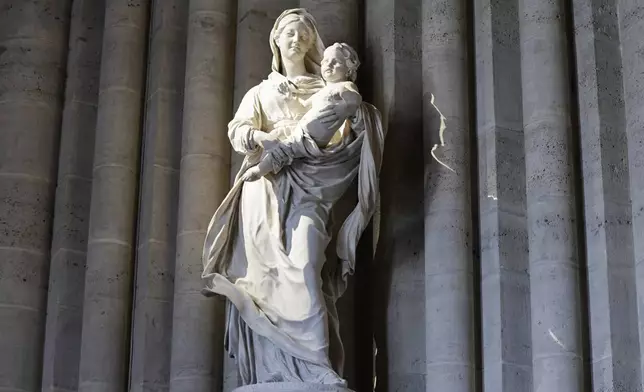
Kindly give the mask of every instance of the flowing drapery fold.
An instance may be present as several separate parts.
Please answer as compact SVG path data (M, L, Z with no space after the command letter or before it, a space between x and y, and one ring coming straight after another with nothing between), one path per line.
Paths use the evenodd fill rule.
M385 134L377 108L363 102L352 121L353 131L335 145L320 149L307 133L293 130L298 116L290 120L281 113L278 121L271 121L270 109L280 74L273 73L269 79L247 94L231 127L231 140L248 153L235 183L210 222L203 252L205 293L225 295L235 307L228 311L239 315L251 332L265 338L289 355L333 371L340 372L341 356L329 360L329 337L338 329L334 303L345 290L348 275L352 273L355 265L355 249L359 239L374 211L378 187L378 177ZM291 149L297 150L296 155L304 158L295 159L280 171L254 182L239 180L244 171L257 162L262 152L245 149L245 133L256 131L282 132ZM322 274L325 258L324 253L330 240L328 225L330 211L357 175L359 184L358 203L341 228L337 244L340 265L328 269L332 273ZM230 354L248 359L248 344L241 350L238 341L243 339L240 324L228 322L227 343Z

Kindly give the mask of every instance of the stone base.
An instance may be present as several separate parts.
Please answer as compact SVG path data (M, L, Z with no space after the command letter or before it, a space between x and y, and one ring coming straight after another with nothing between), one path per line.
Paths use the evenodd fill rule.
M269 383L254 384L240 387L233 390L233 392L353 392L352 390L339 386L306 383L290 382L273 382Z

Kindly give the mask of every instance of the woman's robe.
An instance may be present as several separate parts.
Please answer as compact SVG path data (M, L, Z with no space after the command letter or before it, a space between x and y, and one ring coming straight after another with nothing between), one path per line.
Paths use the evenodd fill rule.
M239 181L240 176L261 158L261 149L253 147L252 132L264 131L282 140L287 139L306 109L299 103L323 86L321 79L315 76L298 78L284 91L286 77L274 71L267 79L247 93L229 127L229 135L233 148L246 156L235 183L210 222L203 252L205 292L225 295L229 300L226 348L240 363L240 373L245 384L266 381L301 381L334 384L345 383L340 376L343 359L335 303L346 287L346 278L353 270L357 242L374 210L384 135L378 111L369 104L362 104L353 121L354 131L341 139L337 144L321 149L304 133L300 133L301 141L297 145L303 158L294 160L280 171L253 182ZM333 206L357 176L359 184L359 203L342 227L336 242L340 263L324 268L326 248L330 241L329 218Z

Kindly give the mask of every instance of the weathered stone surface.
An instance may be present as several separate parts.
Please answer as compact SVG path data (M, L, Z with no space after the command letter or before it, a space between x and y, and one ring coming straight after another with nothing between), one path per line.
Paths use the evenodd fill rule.
M532 337L533 391L561 390L566 391L585 391L583 372L581 297L579 269L578 212L576 206L574 145L572 137L569 50L566 37L566 10L563 0L541 2L519 1L522 82L523 122L525 136L527 209Z
M577 61L578 93L577 97L580 123L583 132L581 140L581 154L583 179L589 316L591 373L594 391L641 391L641 371L640 342L637 314L637 276L635 272L634 243L630 197L627 132L625 120L623 67L620 49L619 24L616 1L610 0L598 2L577 0L573 2L574 9L575 41L576 55L581 61Z
M466 14L469 4L465 1L435 1L422 3L423 124L425 183L425 263L426 345L426 391L474 391L476 377L474 303L472 210L470 156L470 104L472 100L468 67L468 30ZM439 164L431 153L436 145L435 155L448 167ZM441 134L441 121L445 122L446 129Z
M0 43L0 353L0 389L23 391L36 391L40 389L43 364L43 343L45 332L47 285L49 269L49 255L54 207L55 186L63 92L71 0L57 1L6 1L1 4Z
M169 390L173 301L179 180L179 169L181 154L181 139L183 96L185 74L186 34L188 18L188 1L157 1L152 8L150 27L143 148L136 259L136 277L134 299L130 372L130 391Z
M472 16L460 8L465 2L299 0L190 1L173 1L156 1L149 22L147 1L4 1L0 8L0 390L15 391L124 390L129 381L133 390L211 391L222 383L227 392L240 385L233 360L222 360L223 303L200 295L201 249L208 219L225 193L241 159L231 156L225 129L234 103L269 73L268 31L282 9L302 6L314 13L324 42L346 41L361 52L360 89L367 101L377 104L389 129L383 170L380 240L371 270L378 390L469 392L473 374L481 374L483 390L507 392L535 390L571 392L591 390L579 380L590 375L593 391L640 391L644 368L641 330L644 299L644 147L643 10L638 0L475 1ZM458 171L456 175L433 160L429 153L437 140L437 115L429 102L432 94L447 122L446 145L436 151L437 157ZM146 105L143 165L139 165L142 103ZM139 259L135 298L132 291L135 248ZM360 366L371 353L365 351L348 360ZM480 326L481 342L462 339ZM470 140L475 112L477 144ZM344 322L342 327L354 334L357 326ZM470 310L480 306L480 323ZM192 35L187 49L185 33L189 26ZM471 203L478 203L478 214L471 215ZM277 384L247 388L286 388ZM85 271L88 243L90 262ZM139 199L145 208L134 210Z
M204 297L201 293L202 249L207 226L212 215L229 189L230 161L230 146L227 136L227 123L232 117L232 96L234 57L235 9L236 1L191 0L188 12L187 39L183 112L182 141L176 247L170 375L170 391L208 392L222 389L223 367L224 301Z
M272 56L268 43L270 32L277 17L286 9L300 7L300 0L273 0L269 1L259 0L238 0L237 5L237 23L235 53L234 88L234 108L236 109L247 91L267 77L270 72L270 67ZM241 155L234 153L231 156L231 173L230 177L232 181L239 170L243 159Z
M349 286L343 296L337 301L337 310L340 323L340 333L343 344L344 356L344 367L342 375L350 387L358 388L358 383L372 383L372 377L361 364L368 360L369 353L365 352L360 361L356 359L356 347L362 344L366 347L370 346L372 340L368 333L369 329L365 327L365 335L356 336L355 318L360 318L367 313L355 308L356 304L363 300L369 303L371 296L368 292L356 292L356 286L362 284L361 280L366 279L358 270L350 281ZM357 51L361 62L365 61L362 55L362 26L360 16L360 3L355 0L301 0L299 5L312 14L316 21L318 32L327 47L337 42L346 43ZM335 206L333 218L334 222L343 222L352 210L356 203L357 185L347 191L345 195ZM333 243L328 247L327 256L327 263L337 260L335 249ZM364 66L362 64L358 71L358 80L362 79ZM340 225L335 225L333 235L337 235ZM369 263L367 259L360 258L365 263ZM359 81L358 87L363 88ZM268 63L265 68L270 68Z
M318 30L322 38L327 46L337 42L342 42L348 44L360 52L362 46L361 37L360 12L360 2L356 0L300 0L300 7L307 9L316 19Z
M232 89L234 110L236 109L246 91L266 77L270 69L271 55L268 43L269 33L275 19L284 9L293 8L299 5L297 0L275 0L271 1L251 0L241 0L236 2L236 10L233 5L236 30L234 47L227 49L235 55L228 61L234 61L234 72L227 74L228 70L224 68L214 70L213 77L203 71L208 69L195 63L195 72L204 75L201 79L196 78L192 88L195 93L213 95L226 78L233 74L234 81ZM219 157L219 161L214 164L228 166L229 173L223 177L232 182L240 167L243 157L230 151L230 142L218 139L212 141L211 137L220 138L221 134L200 132L193 135L184 135L184 143L190 143L186 150L198 153L200 148L217 149L213 157L192 158L197 161ZM224 392L228 392L239 386L237 364L227 354L223 354L224 368ZM212 119L204 115L192 115L186 114L184 122L186 128L209 129ZM211 109L195 98L190 105L196 113L205 113ZM214 102L218 105L228 105L228 100L220 100L213 96L201 102ZM220 106L223 110L217 110L218 116L225 115L228 122L232 117L232 113L227 115L226 111L232 110L226 106ZM223 32L231 26L227 23L214 23L213 28ZM202 78L210 78L222 82L206 84L203 88L199 83ZM221 46L222 50L228 43L218 40L212 43ZM224 176L220 168L213 173L217 177ZM201 212L196 216L201 216L212 214L212 212ZM196 45L194 51L202 51ZM200 171L195 171L195 177ZM222 180L217 179L217 185ZM203 92L197 92L201 88Z
M644 354L644 335L642 331L644 308L644 242L641 237L644 232L644 131L644 72L644 63L642 59L644 44L641 39L634 38L644 33L644 8L639 2L630 0L618 0L607 18L614 18L615 7L617 13L618 21L617 25L619 36L619 54L621 54L624 125L628 149L628 172L630 182L631 218L629 223L632 225L633 250L636 275L638 316L639 344L639 379L644 378L644 362L642 358ZM630 343L632 348L635 344L634 339L624 339L623 344ZM613 85L609 85L605 88L621 90ZM622 105L616 98L609 101ZM617 60L613 57L609 57L613 64ZM609 82L617 82L614 77ZM624 167L621 161L618 167ZM614 29L607 32L614 33ZM618 148L623 149L621 143Z
M145 53L150 1L106 1L105 20L102 42L102 54L92 176L93 175L87 249L87 264L85 280L78 391L122 391L127 384L130 340L135 228L137 210L142 107L144 86Z
M377 352L375 370L377 390L415 391L426 389L425 345L417 342L426 342L423 242L423 154L421 60L421 17L419 11L422 1L393 1L367 0L365 4L365 46L362 70L364 74L363 97L380 109L387 132L383 165L380 178L381 202L380 237L371 267L372 271L373 330Z

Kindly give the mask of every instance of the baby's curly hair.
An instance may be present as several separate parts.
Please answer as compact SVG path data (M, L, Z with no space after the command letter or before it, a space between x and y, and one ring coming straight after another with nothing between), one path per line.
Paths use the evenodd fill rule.
M348 69L348 73L347 75L348 79L355 83L356 80L358 67L360 66L360 62L356 51L349 45L345 43L335 43L328 48L337 48L345 57L346 65Z

